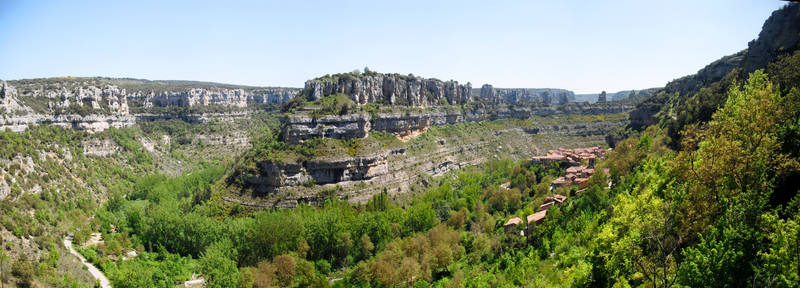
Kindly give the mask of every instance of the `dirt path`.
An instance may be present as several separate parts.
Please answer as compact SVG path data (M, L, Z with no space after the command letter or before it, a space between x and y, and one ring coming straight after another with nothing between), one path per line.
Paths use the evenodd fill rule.
M112 288L109 281L102 272L90 263L72 247L72 243L73 237L72 235L68 235L64 240L64 244L66 248L70 251L70 253L74 255L80 259L83 265L87 267L89 271L95 279L99 280L102 288Z

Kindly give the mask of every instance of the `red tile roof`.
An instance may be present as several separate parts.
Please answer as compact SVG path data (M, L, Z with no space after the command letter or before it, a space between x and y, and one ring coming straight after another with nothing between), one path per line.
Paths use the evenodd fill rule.
M528 223L537 223L543 220L546 216L547 210L543 210L527 216Z
M510 219L503 225L505 226L518 225L522 223L522 219L518 217L515 217Z

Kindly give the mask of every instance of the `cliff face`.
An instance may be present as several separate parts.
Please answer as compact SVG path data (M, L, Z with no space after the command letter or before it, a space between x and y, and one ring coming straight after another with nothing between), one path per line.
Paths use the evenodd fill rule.
M262 103L282 104L287 101L299 91L299 89L289 88L261 88L250 91L244 89L206 88L193 88L186 91L165 91L157 94L152 91L143 97L141 91L130 96L134 98L144 98L144 107L151 107L155 106L164 107L169 106L190 107L197 106L218 105L242 108L247 107L249 102Z
M268 87L253 87L201 82L181 81L152 81L132 79L97 78L46 78L42 79L29 79L4 82L4 94L13 94L21 103L33 108L33 112L45 114L66 113L75 110L100 114L127 115L129 111L129 99L146 108L156 106L162 107L171 106L189 107L215 105L239 108L247 108L249 103L262 103L283 104L301 90L296 88Z
M301 90L295 88L251 87L199 82L173 81L151 81L131 79L91 78L47 78L10 81L0 81L0 128L18 132L27 129L28 125L47 124L90 131L101 131L110 127L125 127L133 125L137 119L147 121L171 119L179 119L194 123L207 121L212 118L237 118L247 116L246 108L252 103L267 103L282 104ZM179 115L142 113L133 116L130 107L142 107L146 108L171 106L190 107L211 105L227 107L230 113L183 114ZM140 106L128 106L130 100Z
M2 80L0 94L0 130L9 130L15 132L25 131L29 125L46 124L89 131L91 132L100 131L113 127L119 128L133 125L136 121L129 113L125 90L112 85L49 86L38 89L31 89L31 87L23 87L22 91Z
M207 106L211 104L243 108L247 106L248 96L243 89L221 89L216 91L207 89L195 88L188 91L180 91L176 92L170 91L157 94L152 93L147 96L144 103L145 107L160 106L170 106L191 107L197 105Z
M350 139L367 137L370 130L370 115L354 114L343 116L326 116L318 118L313 118L309 116L285 116L281 118L281 122L284 128L283 139L286 143L293 144L297 144L309 139L316 138Z
M245 179L246 185L260 197L243 200L225 196L226 201L237 202L245 206L266 207L292 207L300 203L318 204L322 199L318 189L340 187L339 196L353 202L364 202L376 193L387 191L394 196L410 189L414 184L425 183L425 175L440 176L450 171L496 159L501 154L523 158L540 153L552 147L600 145L603 135L625 125L626 121L606 121L602 122L552 124L524 126L493 130L479 136L473 135L472 139L463 139L464 135L447 137L433 136L432 144L424 142L412 144L407 147L387 149L374 154L351 157L335 158L326 157L294 163L267 161L256 162L257 171ZM387 131L403 131L407 129L419 129L438 121L453 121L445 115L435 117L388 115L373 126L386 125ZM310 188L306 183L314 183Z
M526 119L536 115L541 117L559 114L573 114L588 115L629 112L633 106L608 104L600 105L580 105L576 104L559 107L538 107L534 108L507 106L495 107L491 109L481 108L465 112L442 112L391 114L379 114L374 117L363 114L354 114L343 116L325 116L317 118L299 115L282 117L284 141L290 144L297 144L309 139L318 138L351 139L368 137L370 130L389 132L403 139L425 131L430 127L467 122L472 122L513 118L518 119Z
M435 79L427 79L410 75L368 73L363 75L345 74L338 74L306 81L303 93L304 98L311 100L317 100L325 96L336 94L346 94L356 103L360 105L371 103L424 107L440 105L445 101L449 104L462 104L468 102L472 96L471 84L461 85L456 81L443 81Z
M525 103L563 104L575 99L575 94L571 91L563 89L537 88L495 88L489 84L484 84L479 91L480 98L490 103L510 103L510 104Z

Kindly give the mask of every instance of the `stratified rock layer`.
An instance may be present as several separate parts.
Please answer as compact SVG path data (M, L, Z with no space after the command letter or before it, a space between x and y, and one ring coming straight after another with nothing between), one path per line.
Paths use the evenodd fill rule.
M456 81L443 81L436 79L428 79L410 75L370 73L366 74L338 74L306 81L303 93L304 98L311 100L317 100L325 96L337 94L346 94L356 103L362 105L372 103L421 107L435 106L442 104L465 104L472 98L472 89L471 84L461 85Z
M532 116L548 116L558 114L576 114L587 115L629 112L633 106L612 104L582 105L575 104L558 107L538 107L532 108L524 107L500 106L493 109L477 109L467 112L441 112L390 114L379 114L374 117L364 114L354 114L343 116L325 116L317 118L305 115L293 115L281 117L281 122L284 128L284 141L290 144L297 144L309 139L318 138L350 139L367 137L371 130L389 132L401 137L410 135L427 130L430 126L437 126L467 122L513 118L520 119L526 119Z

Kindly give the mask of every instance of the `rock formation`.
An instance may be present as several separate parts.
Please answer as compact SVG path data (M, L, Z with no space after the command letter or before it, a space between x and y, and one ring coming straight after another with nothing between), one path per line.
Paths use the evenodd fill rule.
M289 88L260 88L250 91L240 88L236 89L216 88L192 88L185 91L164 91L157 94L152 91L144 97L144 106L149 107L158 106L163 107L170 106L189 107L198 106L218 105L244 108L248 106L248 102L262 103L283 104L296 94L299 89ZM138 93L133 97L140 97Z
M606 102L606 91L602 91L598 96L597 102L602 103Z
M374 116L363 114L354 114L342 116L326 116L315 118L305 115L289 115L281 118L284 141L290 144L297 144L309 139L318 138L350 139L367 137L371 130L383 131L394 134L402 139L408 136L426 131L429 127L466 122L472 122L513 118L518 119L525 119L535 116L548 116L558 114L572 114L589 115L626 112L631 110L633 106L625 105L601 105L573 104L560 107L540 107L532 108L524 107L504 106L487 109L481 108L466 112L453 111L449 112L408 113L402 114L378 114Z
M496 104L499 103L499 99L497 96L493 86L489 84L484 84L481 88L480 94L480 98L490 103Z
M94 78L79 78L66 77L58 78L29 79L12 81L0 81L0 128L18 132L27 129L28 125L48 124L91 131L101 131L110 127L125 127L133 125L137 119L147 121L173 119L180 119L191 123L205 122L212 118L217 119L239 118L249 116L247 109L249 103L267 103L282 104L295 95L301 89L273 87L252 87L200 82L174 81L152 81L132 79ZM147 109L156 106L174 106L189 107L214 105L232 108L223 113L186 114L174 115ZM134 116L130 109L129 100L145 110Z
M304 98L311 100L317 100L328 95L339 94L346 94L356 103L360 105L371 103L420 107L436 106L442 104L464 104L472 98L472 91L471 82L461 86L457 81L443 81L436 79L428 79L410 75L370 73L364 74L347 73L323 77L307 81L303 93Z
M555 102L559 104L575 99L575 94L571 91L563 89L537 88L494 88L492 85L486 84L480 88L480 98L489 103L507 103L511 104L534 103L553 104L552 100L555 99L559 101ZM560 101L566 98L566 101Z
M215 105L232 106L242 108L247 107L247 96L243 89L227 89L211 90L199 88L195 88L187 91L168 91L157 94L152 93L146 97L144 107L161 106L171 106L190 107L198 105L204 106L211 105Z

